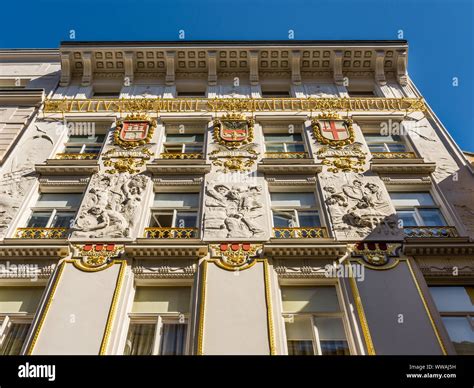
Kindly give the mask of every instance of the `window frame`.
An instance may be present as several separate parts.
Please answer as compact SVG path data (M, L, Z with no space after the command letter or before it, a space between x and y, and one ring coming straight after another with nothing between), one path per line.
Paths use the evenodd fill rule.
M391 197L392 204L398 217L398 211L413 211L414 215L414 219L417 225L413 227L428 227L420 214L419 209L424 210L437 210L444 221L445 225L435 225L441 227L449 226L448 218L445 215L441 207L433 194L430 190L421 191L407 190L389 190L389 197L391 193L408 193L413 194L420 193L429 194L433 201L434 205L412 206L395 206Z
M264 153L270 153L274 152L279 153L308 153L307 148L308 149L306 144L304 135L303 126L301 123L298 123L297 126L299 128L289 135L299 134L301 137L301 141L270 141L266 140L266 135L272 135L283 136L289 134L279 131L274 132L270 130L265 130L266 125L271 126L271 124L263 124L263 128L264 130L263 134L264 138ZM283 144L283 151L267 151L267 145L278 145ZM288 151L288 145L303 145L303 151ZM294 123L289 123L290 126Z
M80 194L81 198L79 202L79 206L77 208L72 206L58 207L43 207L35 206L37 205L42 194L51 194L47 192L42 192L44 193L40 193L35 203L35 205L30 207L30 214L26 221L26 225L28 225L31 219L35 212L39 213L42 212L46 213L50 212L49 218L45 226L37 228L52 228L55 226L51 226L57 213L63 212L64 213L72 213L72 220L74 220L81 205L84 193L83 192L61 193L62 194ZM66 228L69 229L73 226L71 225ZM24 226L28 228L31 226Z
M176 152L176 154L186 154L186 146L201 146L201 152L189 152L192 154L199 153L205 156L206 132L203 123L203 128L201 132L193 130L185 133L176 133L172 130L171 132L166 131L166 123L165 126L165 130L162 149L162 153L174 153L167 150L167 147L181 147L181 152ZM167 142L168 135L202 135L202 142Z
M314 356L320 356L322 355L319 337L316 326L314 323L314 318L322 317L325 318L337 318L341 319L350 355L357 355L357 353L353 335L349 321L349 315L347 311L346 303L343 297L340 283L337 281L327 280L329 281L320 281L316 283L304 281L286 281L280 282L278 287L279 303L280 316L283 334L283 347L284 355L289 355L288 350L288 340L286 330L286 325L285 316L310 316L311 320L313 339L312 339ZM330 286L335 287L338 304L340 309L338 312L296 313L288 313L284 312L283 307L282 287L327 287Z
M443 320L444 317L464 318L466 319L474 333L474 311L442 311L438 309L435 299L433 295L430 290L430 295L433 300L434 305L439 314L441 318L441 321L444 326L449 339L453 345L453 348L455 348L454 344ZM441 287L445 288L454 287L465 287L470 286L465 284L459 285L461 284L428 284L428 288Z
M100 136L105 136L101 143L97 142L85 143L75 142L71 142L69 141L71 137L76 135L70 135L67 140L64 144L64 148L63 149L64 153L69 154L76 154L78 155L86 153L91 153L95 154L100 155L101 152L104 146L107 136L106 134L96 134ZM80 147L78 146L82 147L78 153L74 152L68 152L65 150L69 147ZM85 152L86 147L95 147L99 148L97 153L93 152Z
M153 337L152 352L152 356L159 356L162 343L163 329L163 324L181 324L186 325L184 345L184 355L188 355L189 351L190 329L190 313L136 313L128 312L129 323L126 332L126 341L130 330L130 326L134 324L153 324L155 328L155 332ZM182 316L185 322L179 322ZM124 355L125 346L122 352Z
M319 202L317 194L315 191L270 191L270 202L271 214L272 228L277 228L274 224L274 212L286 212L293 211L293 215L296 222L296 226L288 226L288 228L301 228L299 216L299 212L306 212L315 211L319 219L320 226L312 226L315 227L325 227L323 216L322 218L322 212L320 206L318 206ZM272 204L271 195L273 193L309 193L313 194L314 200L314 206L303 206L295 208L294 206L287 206L289 207L281 206L275 206Z
M176 224L177 216L178 212L196 212L196 225L193 227L197 229L197 233L199 234L200 207L201 199L201 192L186 192L182 191L158 192L155 191L152 197L152 205L150 208L150 215L148 223L149 228L155 214L159 213L163 214L167 214L172 213L172 226L169 226L169 228L180 228ZM197 195L198 207L185 206L178 208L168 206L166 207L157 207L153 205L154 199L156 194L165 194L163 193L178 194L193 194Z

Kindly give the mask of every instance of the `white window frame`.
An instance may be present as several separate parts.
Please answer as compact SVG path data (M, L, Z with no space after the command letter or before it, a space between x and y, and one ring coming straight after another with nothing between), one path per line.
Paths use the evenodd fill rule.
M397 193L399 192L415 194L418 193L424 193L430 195L435 205L411 206L397 206L393 205L397 214L398 211L414 211L414 217L416 223L417 223L416 227L425 227L424 221L419 212L419 209L423 210L426 209L434 209L438 210L445 222L445 225L436 225L440 227L445 226L449 226L448 220L441 208L438 204L435 197L432 192L428 190L422 191L417 191L409 190L405 191L397 190L390 190L389 193Z
M65 153L67 147L77 147L81 146L80 152L77 153L73 152L66 152L69 154L81 154L85 153L85 148L89 146L96 147L98 147L98 150L97 155L100 155L106 139L106 135L104 134L96 134L100 136L104 135L104 140L101 142L82 143L82 144L78 142L69 142L69 140L73 135L69 136L67 141L64 144L64 151Z
M292 227L299 228L300 226L299 215L299 211L304 212L309 211L313 211L317 213L320 223L320 227L324 227L324 222L321 213L321 209L317 204L319 203L317 195L314 191L270 191L270 204L271 202L271 193L297 193L301 192L308 193L312 193L314 197L315 202L315 206L302 206L298 207L290 206L276 206L274 207L271 203L272 227L275 228L273 216L275 211L278 212L286 212L293 211L294 217L296 221L296 225L287 227ZM313 227L319 227L318 225Z
M182 133L184 134L179 133L175 133L171 132L172 133L165 133L165 137L163 145L163 153L173 153L168 151L167 150L168 147L181 147L181 154L185 154L186 152L186 146L201 146L201 151L199 152L191 152L194 153L200 153L204 155L205 133L194 132ZM200 135L204 136L202 142L167 142L167 139L168 135Z
M27 335L25 336L25 340L23 344L19 354L23 354L23 349L25 345L28 340L29 335L34 318L35 314L25 313L9 313L5 314L0 314L0 348L2 347L5 341L10 333L12 325L17 324L29 324L30 326L28 329Z
M286 153L297 152L306 153L307 151L307 147L305 142L304 135L302 131L297 130L290 134L293 134L291 135L298 134L301 136L301 141L269 141L265 140L265 136L270 135L287 135L287 133L279 132L268 132L268 131L264 133L264 142L265 152L268 153L275 152L279 152L277 151L268 151L267 148L267 144L270 145L278 145L283 144L283 149L282 153ZM288 145L302 145L303 147L303 151L288 151ZM300 124L297 125L300 126Z
M196 223L195 228L199 228L200 211L199 206L197 207L185 206L177 208L173 207L161 207L151 206L151 215L147 226L151 226L152 221L155 214L168 214L172 212L173 216L172 217L172 226L169 227L174 228L179 226L176 226L177 214L179 212L196 212ZM201 194L198 192L189 192L171 191L167 193L185 194L193 194L197 195L198 199L198 204L202 203L201 202ZM154 201L155 194L158 194L155 191L153 195L152 201ZM165 193L167 192L158 192L160 193Z
M30 209L30 215L26 221L27 226L31 218L35 212L45 212L43 213L51 212L50 216L46 225L44 228L50 228L53 222L54 218L58 212L62 212L73 213L73 219L80 207L73 207L69 206L61 207L44 207L32 206ZM49 193L40 193L40 196L37 198L36 203L37 204L41 195L42 194L47 194ZM83 195L83 193L71 193L74 194L79 194ZM63 193L66 194L71 194L69 193Z
M296 317L311 316L311 320L313 337L313 346L314 356L322 355L318 332L314 322L314 318L322 317L335 318L341 318L348 345L350 355L357 355L353 336L349 321L349 316L340 286L339 282L327 281L328 282L321 281L323 282L316 283L298 282L280 283L278 288L279 300L279 307L281 314L281 320L283 331L283 350L285 355L288 355L288 341L286 333L286 325L285 318L291 316ZM287 313L283 311L283 301L281 287L325 287L331 286L335 287L338 302L340 310L339 312L300 313Z
M162 338L163 324L185 324L186 326L184 345L185 348L184 355L188 355L189 351L190 329L190 313L183 314L177 313L128 313L129 323L126 333L126 339L130 330L130 326L134 324L155 324L155 332L152 347L152 355L159 355L160 348L162 343ZM183 318L184 322L180 322Z

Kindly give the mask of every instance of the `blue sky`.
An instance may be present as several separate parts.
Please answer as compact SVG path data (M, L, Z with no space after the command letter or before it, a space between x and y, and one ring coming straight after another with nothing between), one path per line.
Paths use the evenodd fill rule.
M294 30L296 39L398 39L400 29L409 43L409 73L423 95L463 150L474 151L473 89L474 49L474 0L327 0L323 1L285 0L243 0L237 1L219 0L174 0L170 1L150 0L82 0L74 1L60 0L12 1L4 0L2 6L2 21L0 25L0 48L56 48L61 40L69 40L69 30L75 29L76 40L177 40L179 30L184 30L186 40L259 39L287 39L289 29ZM458 78L458 87L453 86L453 76Z

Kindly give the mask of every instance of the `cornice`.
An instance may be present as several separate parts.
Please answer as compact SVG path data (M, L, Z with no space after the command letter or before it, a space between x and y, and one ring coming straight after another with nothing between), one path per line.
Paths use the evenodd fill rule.
M41 257L58 258L67 256L69 253L69 246L63 240L60 245L32 245L30 241L28 240L29 245L0 245L0 257L15 258L15 257L22 258L34 258ZM5 239L2 243L11 243L10 239ZM40 241L40 243L44 243L44 241Z
M9 106L11 105L18 106L16 105L27 106L40 106L43 101L45 96L44 89L0 89L0 105L5 105Z
M294 244L290 244L285 239L284 244L278 244L272 240L270 244L265 244L263 249L264 255L274 257L282 257L290 259L313 258L330 258L334 259L337 258L345 253L347 246L346 244L330 244L326 243L320 239L318 239L318 243L312 244ZM277 241L281 243L282 239Z
M191 175L196 175L209 173L211 170L211 164L206 162L205 160L174 160L156 159L151 163L146 164L146 170L152 174L157 175L163 174L170 175L180 175L184 174Z
M46 163L42 164L36 164L35 167L36 172L42 175L62 175L66 176L77 175L91 175L95 173L99 172L99 166L97 161L91 161L95 163L77 163L80 162L91 162L89 161L67 161L70 162L75 162L74 164L70 163L67 163L63 160L48 159Z
M284 174L288 175L289 174L316 174L322 171L322 165L314 163L314 159L269 159L263 158L257 167L257 171L270 174L274 174L279 175Z
M474 242L469 241L469 238L465 237L460 237L456 238L438 238L434 239L410 238L406 238L403 249L405 255L412 256L427 256L450 255L470 255L474 254Z
M194 257L199 258L207 255L208 251L208 245L195 245L195 241L193 245L183 245L182 242L178 245L169 245L169 240L167 241L168 245L151 245L152 243L156 244L156 241L142 241L145 239L137 239L137 245L126 245L125 250L126 254L131 257L138 257L143 258L148 257L152 258L163 257L187 258ZM150 244L144 244L148 242Z
M436 163L432 163L426 162L422 159L395 159L391 160L385 159L372 159L370 170L379 173L389 173L412 174L430 174L436 170Z

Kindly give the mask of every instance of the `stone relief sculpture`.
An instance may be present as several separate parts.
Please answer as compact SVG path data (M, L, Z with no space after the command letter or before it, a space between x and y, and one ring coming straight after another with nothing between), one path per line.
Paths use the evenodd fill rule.
M15 216L24 199L26 194L30 189L35 179L34 170L34 165L45 161L49 156L53 148L55 132L56 126L53 124L41 126L36 124L34 128L30 127L23 142L17 147L19 147L7 162L0 176L0 238L3 238L8 227Z
M330 177L326 177L322 179L323 189L325 197L325 201L328 206L335 232L339 238L358 239L367 237L388 238L393 238L401 235L401 231L398 227L397 218L387 193L381 187L381 183L377 182L378 177L369 177L357 174L347 174L345 179Z
M72 237L80 237L95 238L106 237L115 238L130 237L136 225L136 220L139 215L139 210L144 191L148 185L149 177L142 175L136 175L132 176L128 173L111 175L97 174L91 179L90 188L84 200L73 228L73 233Z
M264 211L262 191L262 187L258 185L250 185L243 183L229 185L210 182L206 189L204 229L205 237L218 239L229 238L265 238L264 219Z

